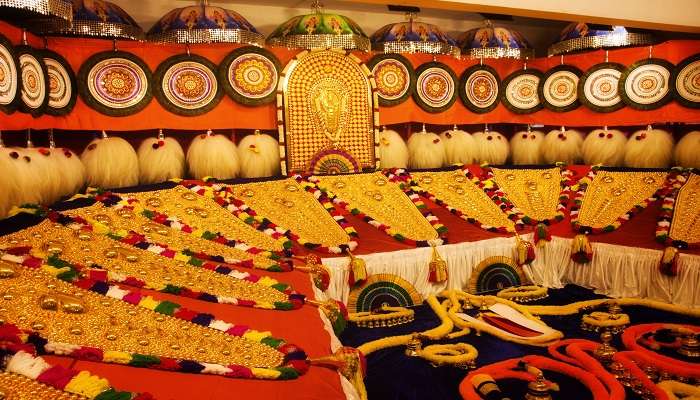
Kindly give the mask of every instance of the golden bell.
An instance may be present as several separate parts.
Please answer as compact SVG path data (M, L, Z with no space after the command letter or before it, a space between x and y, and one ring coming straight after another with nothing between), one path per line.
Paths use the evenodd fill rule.
M600 336L603 343L594 351L594 355L601 363L605 365L609 365L612 361L614 354L618 351L609 343L613 340L613 334L606 330Z
M696 334L691 334L682 338L681 342L681 346L678 350L678 353L687 357L694 358L700 357L700 342Z
M545 382L543 374L539 373L536 378L536 379L528 384L528 390L525 396L525 400L551 400L552 398L549 392L549 385Z
M422 344L421 335L417 333L413 333L408 343L407 342L405 353L407 356L414 357L418 356L420 351L422 350Z

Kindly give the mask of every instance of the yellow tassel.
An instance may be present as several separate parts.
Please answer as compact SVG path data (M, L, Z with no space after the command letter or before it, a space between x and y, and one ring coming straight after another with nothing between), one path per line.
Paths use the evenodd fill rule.
M666 247L663 252L662 259L662 263L667 264L672 262L678 253L678 249L677 249L673 247Z
M351 286L358 284L361 284L367 279L368 275L365 261L359 258L356 258L348 249L347 252L350 258L350 273L349 282Z
M431 260L429 264L429 281L432 282L437 283L446 281L448 278L448 273L447 264L445 260L441 257L435 245L431 245L432 249L432 255Z

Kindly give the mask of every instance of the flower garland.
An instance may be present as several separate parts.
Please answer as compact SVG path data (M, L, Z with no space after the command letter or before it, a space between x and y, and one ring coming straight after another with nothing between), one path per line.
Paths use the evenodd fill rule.
M267 257L276 262L266 266L259 266L245 260L236 264L242 267L248 267L261 269L272 272L285 272L293 270L290 264L281 260L284 254L251 246L243 242L233 239L227 238L219 233L214 233L207 230L200 229L190 226L177 217L167 215L154 210L147 209L139 206L139 200L135 198L125 198L110 192L103 192L93 191L90 196L108 207L112 207L118 211L128 211L139 214L155 223L163 225L175 230L189 234L193 236L224 245L255 255L261 255ZM207 259L214 261L223 260L221 256L215 255L198 253L198 258Z
M617 314L599 311L595 311L588 314L583 314L581 325L582 329L592 331L598 332L601 330L608 330L615 334L623 331L625 327L630 324L630 319L628 314Z
M471 368L475 366L475 360L478 355L477 349L472 345L465 343L456 343L452 344L440 344L430 345L416 352L418 356L427 360L436 366L441 366L450 365L462 368Z
M587 190L593 181L597 173L601 167L599 164L591 167L587 175L575 183L571 184L568 190L575 193L573 197L573 204L570 211L571 223L574 231L583 234L596 234L612 232L617 229L623 224L648 207L653 202L668 191L668 182L673 180L670 175L667 179L666 184L661 186L652 196L644 199L641 203L635 204L624 214L620 216L611 224L601 228L597 227L584 226L579 221L580 210Z
M525 302L536 301L548 297L548 289L545 287L532 285L511 287L500 290L496 295L501 298L519 302Z
M210 198L244 222L257 230L266 234L276 240L288 239L283 242L283 247L289 251L292 247L292 240L298 240L297 236L288 230L277 226L266 218L259 215L242 201L234 197L231 189L219 184L197 181L181 181L181 185L197 194Z
M42 265L42 260L29 255L17 256L10 252L3 255L1 259L35 269L39 268L58 278L85 290L151 310L157 313L175 318L220 331L232 336L236 336L264 344L277 350L285 355L284 366L273 368L250 368L238 365L227 366L203 363L191 360L175 360L164 357L151 356L134 353L111 351L104 352L97 348L50 342L37 336L21 342L13 338L12 343L41 343L41 350L59 355L67 355L92 361L110 362L135 366L170 370L183 372L208 373L240 378L273 379L293 379L305 373L308 368L307 358L302 349L281 339L272 337L270 332L256 331L245 325L236 325L217 319L212 314L195 312L176 303L165 300L161 301L134 291L125 290L116 285L110 285L105 282L105 275L103 271L86 271L86 278L78 278L78 273L70 269L66 264L56 264L57 259ZM0 325L0 341L7 340L8 332L2 329L8 326L15 327L9 331L19 335L19 330L13 325Z
M555 164L560 170L560 184L561 190L555 216L549 219L541 221L526 215L513 204L508 198L504 191L500 189L495 180L495 175L492 168L488 166L483 166L483 173L479 182L479 186L485 191L490 198L504 210L509 210L509 218L522 224L534 226L540 224L549 225L553 223L562 221L565 217L565 213L568 207L571 196L571 188L575 174L562 163Z
M543 315L556 316L570 315L579 313L582 309L596 307L610 302L610 299L597 299L577 302L564 305L520 305L513 303L514 308L527 315L535 314L541 316ZM700 318L700 308L693 308L649 299L633 298L620 298L613 301L621 306L638 306L656 309L667 312L689 316L689 317Z
M416 241L408 238L397 232L391 227L380 222L374 219L357 208L350 208L349 204L341 199L330 191L320 187L318 178L314 176L310 176L306 178L309 183L313 185L316 189L326 194L327 198L340 207L351 214L361 219L377 229L385 233L400 242L418 247L428 247L432 243L438 245L446 243L447 237L447 227L441 224L436 216L429 212L425 204L420 200L420 196L409 188L405 189L406 183L406 179L403 175L405 171L401 169L388 171L383 172L390 182L399 183L399 186L409 198L420 212L435 230L438 234L439 238L431 241L425 240Z
M450 213L471 223L482 229L492 232L499 233L514 233L513 227L503 226L493 226L485 224L474 218L470 217L460 210L448 204L437 197L427 189L419 184L410 173L406 173L408 180L408 184L403 187L425 196L431 201L437 205L447 209ZM497 204L500 209L506 214L507 218L513 222L516 230L522 227L522 223L518 217L517 213L513 211L513 205L501 202ZM484 191L484 186L483 182L476 178L465 165L463 168L458 170L464 174L465 178Z
M81 371L59 365L52 365L43 358L35 355L35 348L31 346L24 346L25 350L16 351L5 360L6 372L19 375L25 378L24 382L35 381L52 388L95 400L113 400L117 399L140 400L154 400L153 396L148 393L135 393L115 390L110 384L108 380L92 374L86 370ZM13 325L9 324L1 326L2 336L0 347L6 350L13 347L10 343L13 338L12 331L19 330Z
M680 250L699 247L700 243L690 243L680 240L673 240L670 236L670 230L675 208L676 199L680 190L689 178L685 174L677 173L668 179L668 187L663 198L655 232L655 236L657 241L667 246L671 246Z
M675 381L662 381L657 384L658 387L665 392L669 400L680 400L680 398L700 398L700 387L691 385L686 383Z

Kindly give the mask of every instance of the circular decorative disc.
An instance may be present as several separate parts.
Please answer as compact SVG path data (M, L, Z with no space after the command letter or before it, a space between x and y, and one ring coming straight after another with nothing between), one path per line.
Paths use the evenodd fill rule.
M275 100L277 87L279 79L280 64L276 57L270 51L254 46L246 46L238 49L230 53L220 65L218 72L219 81L228 95L238 102L247 105L256 105L265 104Z
M187 116L200 115L207 112L216 106L221 99L222 93L215 73L216 67L212 62L200 56L183 54L171 57L162 62L157 68L154 76L156 84L155 96L163 107L174 113Z
M597 112L604 113L615 111L625 106L619 93L618 86L622 71L626 68L621 64L608 62L594 65L583 74L580 79L578 85L578 100L592 110Z
M580 77L582 73L580 69L569 65L559 65L546 72L538 87L538 94L545 107L553 111L560 112L570 111L577 108L580 104L578 100L577 89Z
M134 114L146 107L153 97L151 85L152 77L150 69L142 60L132 54L120 51L106 51L92 56L81 66L78 76L80 82L79 89L80 94L84 101L94 109L104 114L112 116L122 116Z
M77 88L75 74L66 60L59 54L49 50L41 50L40 53L47 68L48 76L48 105L45 113L58 116L68 114L73 108L77 99Z
M417 104L423 109L428 112L434 113L441 112L452 106L456 99L456 92L455 87L457 78L453 71L445 64L437 62L430 62L422 65L416 70L416 85L413 97Z
M675 89L674 93L677 101L687 107L700 108L700 54L695 55L687 58L677 65L674 72Z
M404 56L397 54L378 54L371 59L368 64L368 68L371 70L376 82L379 104L383 106L390 106L402 103L411 95L415 82L415 73L410 63Z
M492 67L477 64L464 71L460 80L459 93L460 97L467 108L476 113L485 113L493 110L498 104L500 92L500 79L496 71Z
M670 80L671 72L674 68L672 64L665 60L653 58L642 60L631 65L623 72L618 85L618 89L622 98L626 104L635 109L648 110L659 108L669 102L672 98L672 92L670 86Z
M17 56L14 48L9 41L4 36L0 35L0 110L7 113L11 113L15 111L19 97L19 80Z
M532 113L541 109L542 105L538 92L538 87L543 76L541 71L530 69L524 69L515 72L508 76L503 83L503 90L501 96L502 101L505 107L511 111L518 114L525 114Z
M23 45L16 48L18 56L20 79L21 99L20 110L30 114L35 117L42 115L46 109L49 100L48 89L48 83L49 81L47 68L41 56L35 50L28 46Z

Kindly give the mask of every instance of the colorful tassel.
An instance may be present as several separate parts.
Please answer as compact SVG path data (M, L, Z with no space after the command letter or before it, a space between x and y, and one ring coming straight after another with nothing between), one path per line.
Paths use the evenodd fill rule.
M431 245L432 249L432 256L431 260L429 264L429 282L434 283L438 283L446 281L448 278L448 273L447 264L445 260L441 257L435 245Z
M519 266L520 265L530 264L536 259L536 255L533 244L523 239L518 235L516 235L516 242L517 240L516 249L516 260Z
M344 331L347 326L347 322L349 318L347 309L344 303L337 300L331 299L323 302L305 299L305 303L316 306L324 313L331 323L335 334L338 336Z
M539 223L536 227L534 231L534 241L536 246L541 248L551 241L552 238L547 226L543 223Z
M348 249L347 252L350 258L350 264L349 285L352 287L361 284L365 282L368 276L366 265L365 261L359 258L356 258Z
M574 237L572 243L571 259L576 263L584 264L588 263L592 260L593 252L592 248L585 234L579 234Z
M364 382L364 378L366 374L366 361L365 357L360 350L350 347L342 347L335 351L333 355L318 358L310 360L311 365L327 366L336 368L356 389L361 400L367 400L367 394Z
M673 247L666 247L663 252L663 254L660 263L660 272L665 275L673 277L677 276L678 272L678 260L680 252L677 248Z

